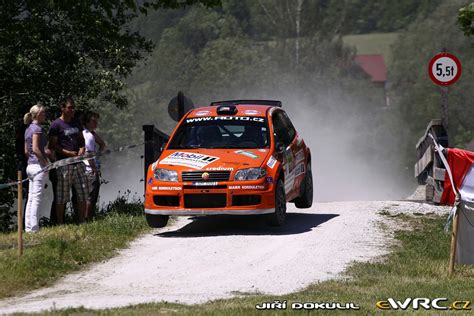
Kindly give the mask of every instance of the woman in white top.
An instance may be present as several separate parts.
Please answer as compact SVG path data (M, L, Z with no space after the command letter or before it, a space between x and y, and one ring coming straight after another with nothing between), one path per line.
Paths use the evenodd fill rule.
M43 189L45 178L45 173L37 173L48 164L47 155L46 155L49 150L45 149L47 142L47 138L42 129L42 125L46 120L46 112L44 106L38 104L31 107L30 111L24 115L24 122L28 127L25 132L25 153L28 159L28 164L26 170L29 180L29 187L28 198L25 213L25 232L35 232L39 230L39 208L43 194Z
M86 167L86 174L89 180L89 187L90 191L87 203L86 214L86 220L91 220L95 214L95 208L98 198L100 187L100 164L99 159L95 158L90 160L85 161ZM92 153L96 153L99 151L103 151L105 147L105 143L95 131L98 124L99 114L88 110L84 117L84 125L83 136L84 136L86 152ZM96 143L100 146L97 149Z

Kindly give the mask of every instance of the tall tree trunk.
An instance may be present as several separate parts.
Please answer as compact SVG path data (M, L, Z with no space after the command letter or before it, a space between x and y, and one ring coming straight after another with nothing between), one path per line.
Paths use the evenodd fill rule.
M297 66L299 64L299 60L300 40L300 27L301 13L302 7L304 0L297 0L296 15L296 31L295 50L295 62Z

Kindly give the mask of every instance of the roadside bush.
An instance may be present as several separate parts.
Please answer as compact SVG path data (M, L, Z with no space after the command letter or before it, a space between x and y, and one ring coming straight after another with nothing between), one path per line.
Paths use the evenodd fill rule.
M115 214L119 214L135 216L143 216L143 203L140 199L135 193L131 196L131 190L127 190L124 192L118 191L118 195L116 199L101 207L96 214L96 218L102 218L109 215Z

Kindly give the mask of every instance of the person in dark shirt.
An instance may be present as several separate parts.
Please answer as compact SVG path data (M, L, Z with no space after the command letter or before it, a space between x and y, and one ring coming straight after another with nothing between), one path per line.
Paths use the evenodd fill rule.
M74 101L71 97L67 97L60 103L61 111L61 116L51 123L49 135L50 148L56 152L56 156L58 160L67 158L80 156L85 153L85 145L80 124L74 119L75 107ZM77 198L78 214L76 215L80 223L85 222L86 204L89 192L88 181L85 171L85 166L83 162L79 162L57 168L56 207L56 219L58 224L64 223L65 204L69 201L70 191L73 185L77 193Z

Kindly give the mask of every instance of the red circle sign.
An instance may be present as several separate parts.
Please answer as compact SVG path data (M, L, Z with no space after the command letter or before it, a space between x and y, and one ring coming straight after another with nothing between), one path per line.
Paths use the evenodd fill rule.
M431 79L435 84L443 86L447 86L453 84L460 78L462 70L460 61L457 57L449 53L443 52L434 56L430 61L428 68L428 72Z

